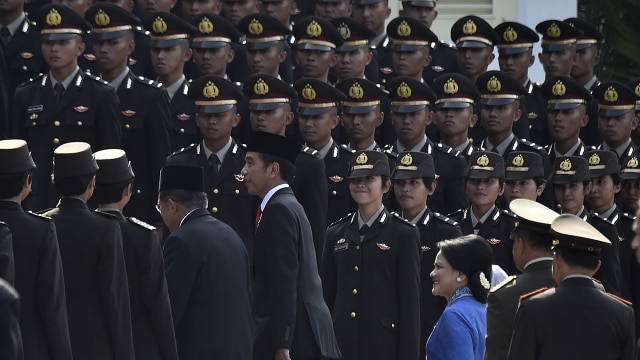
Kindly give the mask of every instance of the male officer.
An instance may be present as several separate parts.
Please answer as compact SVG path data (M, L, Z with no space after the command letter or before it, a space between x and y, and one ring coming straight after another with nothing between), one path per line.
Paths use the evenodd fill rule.
M502 359L507 359L514 320L521 296L542 287L554 287L555 283L552 276L552 260L550 249L553 238L549 233L551 222L560 215L543 205L529 199L515 199L509 205L510 210L515 214L518 222L512 233L514 262L521 274L517 276L513 276L500 284L495 285L488 296L487 315L487 330L485 360Z
M636 341L634 326L633 311L627 302L597 289L590 277L595 273L600 264L600 250L611 246L609 240L580 218L573 215L564 214L555 219L551 225L551 232L554 236L553 247L553 277L558 286L547 290L541 289L522 297L515 319L513 335L509 352L509 359L526 360L539 358L552 359L578 358L583 359L602 359L606 358L629 359L634 358ZM595 339L592 347L590 343L585 343L585 339Z
M136 45L133 41L135 27L141 26L140 20L129 12L113 4L101 3L86 10L85 17L93 26L92 36L94 49L100 66L100 76L115 89L120 101L121 114L120 119L123 135L121 148L127 153L137 176L132 195L127 204L127 214L148 222L161 223L153 207L160 170L164 164L166 156L170 153L169 140L166 126L169 121L169 110L167 93L160 84L137 75L127 66L128 56Z
M155 71L158 75L158 80L167 91L169 99L169 116L167 125L169 137L170 149L175 151L197 141L197 131L195 123L195 106L192 99L187 96L190 82L184 75L185 64L191 59L190 39L195 32L195 27L173 14L165 12L157 12L145 20L144 25L151 33L151 58Z
M118 119L119 106L117 97L113 89L104 82L91 75L83 73L77 65L77 57L84 49L81 34L90 29L91 25L69 8L58 5L47 5L40 10L35 18L42 35L42 49L44 57L50 67L50 71L17 88L14 100L12 122L12 137L26 140L33 154L34 161L37 166L34 176L33 191L24 205L27 209L41 210L55 205L57 200L55 191L50 181L52 170L52 155L57 145L72 141L85 141L95 150L107 148L117 148L121 147L122 131Z
M604 39L604 35L593 25L583 19L577 18L568 18L563 21L582 33L577 36L576 43L576 57L570 73L573 78L590 91L593 91L600 83L595 74L595 66L600 62L599 46Z
M350 0L316 0L315 7L315 15L324 19L328 20L332 20L336 18L343 17L350 17L352 13L352 6Z
M605 82L596 87L592 92L593 96L598 102L598 126L603 137L604 141L597 148L615 152L618 157L620 165L625 157L633 155L637 151L637 147L631 142L631 135L638 125L638 120L634 110L637 97L633 90L621 83L617 82Z
M223 5L221 0L182 0L182 17L191 23L196 17L206 13L219 15L221 13Z
M177 342L180 359L190 360L203 359L228 359L251 360L252 322L249 257L241 239L229 226L210 216L207 210L207 196L204 191L203 171L201 167L170 165L163 168L159 185L158 210L171 233L164 244L164 256L166 267L166 275Z
M21 297L20 329L22 333L24 355L26 359L68 359L72 357L67 320L67 312L63 272L55 225L50 218L23 211L20 205L31 189L31 179L35 166L26 143L22 140L5 140L0 142L0 203L0 220L8 223L13 242L13 254L15 261L15 287Z
M391 72L391 40L385 31L385 23L391 14L391 10L388 5L388 0L354 0L352 3L352 12L351 17L361 23L374 32L375 36L371 41L371 44L376 50L379 69L375 69L381 79L383 75Z
M192 19L191 24L196 27L196 32L193 39L192 45L193 49L193 59L200 75L215 75L230 80L227 74L227 67L236 57L232 44L238 41L241 35L234 25L227 19L219 15L209 13L205 13L197 16Z
M193 144L170 155L167 159L167 165L182 165L203 167L204 182L208 200L208 209L213 216L230 226L242 239L249 255L253 254L253 240L254 236L253 219L258 203L257 198L248 194L243 184L241 170L244 165L245 147L231 137L232 131L239 123L238 104L243 97L242 93L235 85L224 79L213 75L207 75L198 79L191 85L189 96L194 99L196 106L196 123L203 140L197 144Z
M255 360L285 359L336 359L341 358L334 332L330 313L322 297L322 286L318 272L311 228L303 210L290 187L295 171L296 158L300 155L300 145L278 134L256 131L249 134L246 162L242 172L249 193L260 197L262 201L256 215L256 249L254 259L254 311L256 323L256 335L253 347Z
M343 39L342 45L336 48L337 60L332 69L336 79L336 83L348 78L369 78L369 74L366 71L368 65L375 61L370 45L370 41L375 37L375 33L361 23L350 17L341 17L330 20L336 27L338 32ZM369 80L377 82L377 72L373 72L375 78Z
M524 116L528 119L529 127L529 140L543 147L551 142L546 115L546 101L540 89L540 85L531 81L528 75L529 68L534 64L535 58L532 51L535 43L539 41L539 36L535 31L520 23L514 22L504 22L493 28L499 37L498 50L498 61L500 70L512 76L525 87L526 92L523 99L526 112Z
M172 359L177 360L178 356L172 320L170 303L164 273L164 266L161 246L154 227L134 217L125 217L123 212L132 195L134 176L132 166L123 150L117 149L107 149L93 153L99 168L96 177L96 185L93 195L98 204L98 211L110 214L117 218L122 234L124 256L125 260L130 302L133 339L136 358L152 357L158 359Z
M294 115L292 102L297 96L295 89L281 80L266 74L254 74L249 77L244 85L244 94L249 97L250 118L252 130L256 130L284 136L286 127L291 123ZM295 162L295 175L292 185L293 192L304 209L311 226L317 259L321 259L327 221L327 204L328 194L324 162L316 150L304 146Z
M305 145L312 149L317 150L320 156L324 159L326 178L328 189L328 215L327 222L332 223L356 209L350 193L347 177L353 150L345 145L341 145L332 138L331 133L340 121L339 110L341 103L346 97L341 91L318 79L302 78L294 83L294 87L298 93L298 108L300 132L305 141Z
M336 49L342 45L343 39L336 29L335 25L327 20L313 16L301 20L293 26L293 34L296 39L296 44L295 59L297 64L295 74L296 80L301 77L313 78L328 82L329 70L337 63Z
M397 77L387 84L391 104L390 118L398 138L396 142L387 145L384 150L395 160L399 153L407 151L416 152L423 152L432 155L438 183L434 193L429 199L429 207L432 211L448 214L469 204L464 189L464 172L467 164L464 159L458 152L443 144L435 144L429 140L425 134L426 127L431 123L433 116L431 109L435 108L436 95L425 83L411 78L403 77ZM393 199L394 209L397 203Z
M223 12L224 16L232 22L236 27L242 18L249 15L258 13L261 5L258 0L222 0L223 8Z
M55 221L64 274L69 326L73 356L79 359L134 359L129 296L126 269L122 246L122 235L117 219L111 215L92 211L87 207L86 203L93 193L95 186L95 174L98 168L88 143L73 142L60 145L53 154L54 163L53 176L56 188L61 197L57 207L44 213Z

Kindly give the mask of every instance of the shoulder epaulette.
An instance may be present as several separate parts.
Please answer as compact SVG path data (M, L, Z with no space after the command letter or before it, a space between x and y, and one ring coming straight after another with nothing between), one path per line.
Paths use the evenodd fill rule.
M537 150L543 150L545 149L541 146L525 138L520 138L522 139L519 139L521 143L525 145L533 148Z
M453 49L456 49L456 46L453 44L443 41L439 41L437 44L441 46Z
M42 214L36 213L31 211L27 211L26 213L31 215L37 218L39 218L45 220L51 221L53 220L52 218Z
M176 151L170 154L168 157L173 157L179 154L183 153L192 149L198 146L198 144L194 143L191 144Z
M621 213L621 216L631 220L635 220L636 218L637 217L633 215L625 212L626 213Z
M339 224L352 217L354 213L349 213L340 219L333 222L328 226L331 227L335 225Z
M134 29L136 32L142 35L146 36L150 36L150 32L146 30L142 27L140 26L136 26Z
M610 221L611 220L605 218L597 213L591 213L590 216L591 218L595 218L607 223L611 225L616 225Z
M40 210L36 212L32 212L36 215L40 215L45 216L44 214L56 208L48 208L46 209Z
M627 305L628 306L632 306L633 304L627 300L624 299L614 294L607 292L606 293L606 294L615 299Z
M444 153L455 157L459 157L461 155L460 151L456 150L449 146L441 143L439 143L435 145L435 147L436 149Z
M42 79L45 74L43 73L41 73L37 76L33 78L28 78L30 79L20 84L18 87L21 87L27 85L31 83L36 82Z
M464 214L464 212L468 209L462 208L448 214L447 216L451 218L453 218L459 215Z
M502 213L506 215L515 219L517 219L517 216L512 212L508 210L501 210Z
M134 77L136 81L146 86L151 86L157 88L163 87L161 83L151 79L143 77L144 76L136 76Z
M394 218L412 227L415 227L415 225L413 224L408 220L402 217L396 212L391 212L393 213L390 213L392 218Z
M452 226L456 226L455 227L459 226L459 223L447 216L441 214L437 212L433 212L434 218L435 218Z
M522 301L532 296L542 292L548 289L547 287L542 287L531 292L524 294L520 296L520 301Z
M149 224L134 217L128 217L127 219L128 221L141 227L152 231L157 229L153 226Z
M110 84L108 82L99 77L92 74L88 72L85 72L84 75L85 77L93 80L102 84L106 85Z
M510 275L512 276L509 276L501 282L499 283L490 290L491 293L493 293L497 291L506 285L510 283L515 279L518 277L514 275Z
M300 151L303 153L312 156L316 158L320 158L321 157L320 152L307 146L304 146L302 150Z
M118 218L118 217L109 213L96 210L95 209L94 213L98 214L113 220L117 220Z
M339 146L341 149L346 151L352 154L355 153L355 150L351 149L348 145L344 144L340 144Z

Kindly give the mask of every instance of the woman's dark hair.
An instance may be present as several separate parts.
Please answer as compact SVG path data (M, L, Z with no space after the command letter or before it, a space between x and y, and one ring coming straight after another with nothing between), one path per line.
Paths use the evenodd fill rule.
M7 199L12 198L20 194L22 190L24 182L28 176L32 174L32 170L24 172L9 174L0 174L0 199Z
M60 196L75 196L83 194L86 191L90 181L95 176L95 172L91 174L76 176L66 177L56 176L54 179L54 185Z
M99 204L109 204L119 202L122 198L122 193L125 188L131 183L132 185L133 179L122 182L111 184L97 184L94 190L93 197Z
M567 246L558 245L554 247L553 251L558 255L562 257L566 263L574 266L578 266L592 270L597 269L600 259L600 251L588 251L575 249Z
M457 270L465 274L468 279L468 285L474 297L482 303L486 303L490 288L490 282L492 275L492 263L493 255L491 247L483 237L476 235L466 235L464 236L439 242L437 245L441 252L453 269Z

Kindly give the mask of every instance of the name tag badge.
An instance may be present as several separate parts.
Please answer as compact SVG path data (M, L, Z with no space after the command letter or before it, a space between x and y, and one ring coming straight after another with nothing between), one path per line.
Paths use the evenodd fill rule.
M334 246L334 253L340 252L348 249L349 243L344 239L340 239L339 242L338 240Z
M32 113L42 112L43 110L43 105L35 105L33 106L29 106L27 109L27 113L31 114Z

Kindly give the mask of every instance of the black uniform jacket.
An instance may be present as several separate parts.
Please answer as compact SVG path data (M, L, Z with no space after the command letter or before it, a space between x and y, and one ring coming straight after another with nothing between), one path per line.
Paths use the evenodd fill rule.
M181 226L169 235L164 246L167 281L180 360L201 359L230 359L251 360L252 328L249 259L245 248L240 239L229 226L210 216L206 209L198 208L189 213L183 220Z
M154 227L135 218L126 218L119 210L108 210L103 211L117 217L121 229L130 301L133 338L136 359L148 359L177 360L178 358L169 298L165 277L165 271L161 246Z
M196 109L194 100L187 96L190 85L190 81L185 79L169 102L170 114L167 126L171 151L176 151L198 141L199 136L195 118L196 114Z
M549 289L521 301L515 319L514 330L509 353L509 359L516 360L543 359L547 360L574 359L594 360L611 359L633 359L635 350L635 334L632 308L618 299L597 289L589 278L569 278L564 280L555 288Z
M53 151L61 144L77 141L89 143L94 151L110 148L121 148L122 132L119 120L119 101L113 89L104 82L91 75L78 71L70 85L64 92L57 105L52 86L48 73L18 87L14 100L12 122L12 137L26 140L37 168L33 180L33 190L23 206L31 210L41 210L55 206L58 198L51 182Z
M18 293L9 283L0 278L0 358L8 360L15 360L22 359L20 336L20 330L18 321L20 310L20 299Z
M416 227L397 215L389 213L385 208L360 242L357 211L329 227L321 270L325 302L331 311L336 334L344 360L418 359L420 340L420 234Z
M338 220L357 209L357 206L350 195L348 174L352 155L354 151L347 146L334 143L324 159L326 170L326 179L328 187L328 215L327 222L332 223Z
M11 201L0 201L0 220L8 224L12 234L15 265L15 289L19 292L21 301L20 325L23 341L25 359L72 359L72 354L68 327L64 277L55 225L51 218L23 211L18 203Z
M547 259L542 259L527 266L521 274L517 276L511 276L501 284L497 284L492 290L488 297L487 314L487 331L485 357L486 360L502 360L507 359L511 337L513 329L513 323L519 303L520 297L533 291L544 287L549 288L557 286L552 276L552 258Z
M74 359L108 360L119 359L134 359L129 298L126 268L122 247L122 235L116 218L108 214L92 212L81 199L65 197L61 199L58 207L46 212L55 222L64 273L69 330Z
M7 224L0 220L0 277L8 282L14 286L14 276L15 272L12 234Z
M256 234L254 258L254 313L256 325L256 336L254 344L254 359L273 359L275 349L288 348L291 352L291 357L303 359L323 356L334 359L341 358L334 332L330 313L322 297L322 287L314 250L311 228L303 209L296 199L291 189L285 188L279 190L270 198L263 211Z

